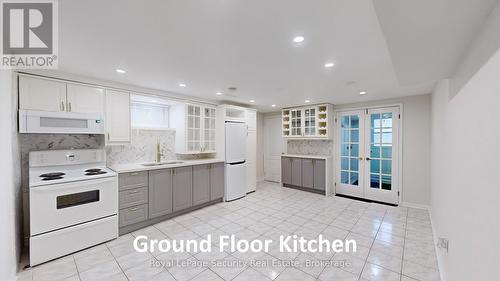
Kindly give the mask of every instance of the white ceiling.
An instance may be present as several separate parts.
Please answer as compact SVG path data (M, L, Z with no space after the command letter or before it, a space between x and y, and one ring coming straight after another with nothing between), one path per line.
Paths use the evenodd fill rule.
M247 104L254 98L257 108L272 112L271 103L280 107L301 104L308 98L312 103L329 102L337 104L429 93L437 80L448 77L479 28L496 0L421 0L417 1L377 0L375 5L369 0L209 0L171 0L129 1L65 0L59 2L59 66L61 71L214 100L228 100ZM293 44L292 40L295 35L305 36L305 42L299 46ZM335 66L330 69L323 68L324 62L335 62ZM116 68L126 69L126 74L115 73ZM361 89L370 93L364 96L358 94ZM234 93L226 89L233 86L238 88ZM180 82L188 84L185 89L178 86ZM214 94L219 91L226 94L220 97Z

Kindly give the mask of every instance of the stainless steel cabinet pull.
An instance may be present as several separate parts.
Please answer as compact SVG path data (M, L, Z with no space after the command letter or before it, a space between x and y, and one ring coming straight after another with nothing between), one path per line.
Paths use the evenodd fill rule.
M65 102L61 101L61 110L64 111L65 111L65 108L64 103Z
M72 110L71 102L69 102L68 105L68 111L71 112Z
M136 191L130 191L129 194L135 194L139 192L139 190L134 190Z
M139 209L136 207L129 209L130 212L135 211L136 211Z

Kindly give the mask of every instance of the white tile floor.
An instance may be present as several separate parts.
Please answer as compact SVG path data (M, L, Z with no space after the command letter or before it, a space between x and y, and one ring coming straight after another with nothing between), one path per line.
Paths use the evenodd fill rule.
M432 238L432 232L428 211L366 203L338 197L328 197L281 187L273 183L262 183L256 192L243 199L228 203L222 203L199 210L120 237L115 240L24 271L19 274L19 280L45 281L130 280L150 281L173 280L323 280L400 280L404 281L421 280L440 280ZM241 239L253 239L257 238L278 240L280 235L299 234L310 240L320 234L329 239L355 239L359 247L356 253L321 254L303 253L281 253L277 247L272 247L269 253L180 253L138 253L133 249L132 241L136 235L144 234L153 239L200 239L209 232L215 242L221 234L234 234ZM183 261L173 265L172 260ZM315 261L324 261L313 265L309 264ZM292 267L290 260L296 261Z

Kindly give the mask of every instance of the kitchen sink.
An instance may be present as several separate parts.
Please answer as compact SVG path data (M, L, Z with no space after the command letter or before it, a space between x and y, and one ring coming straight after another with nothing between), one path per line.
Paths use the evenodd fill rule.
M154 166L160 166L169 165L185 163L182 161L166 161L162 162L153 162L140 164L143 166L149 167Z

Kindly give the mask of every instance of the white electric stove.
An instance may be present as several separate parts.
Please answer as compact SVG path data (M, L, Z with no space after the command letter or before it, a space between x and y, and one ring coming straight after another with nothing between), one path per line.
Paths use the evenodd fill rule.
M118 178L116 173L106 167L106 155L103 149L87 149L85 150L69 150L35 151L29 153L29 185L30 227L30 265L32 266L78 251L118 237Z

